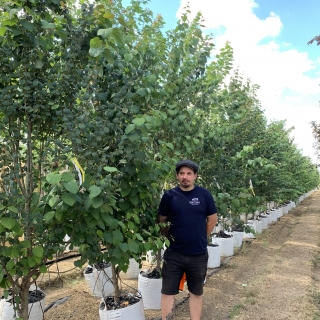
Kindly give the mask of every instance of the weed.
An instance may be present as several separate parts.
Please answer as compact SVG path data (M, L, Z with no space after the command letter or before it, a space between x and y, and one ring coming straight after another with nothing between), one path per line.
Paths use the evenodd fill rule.
M313 320L320 320L320 292L316 289L311 292L311 299L316 311L315 311L313 316Z
M234 264L225 264L224 267L226 269L234 269L238 267Z
M228 318L230 319L232 319L236 316L239 315L242 309L246 309L245 308L242 304L238 304L238 305L233 306L231 310L230 309L229 314Z

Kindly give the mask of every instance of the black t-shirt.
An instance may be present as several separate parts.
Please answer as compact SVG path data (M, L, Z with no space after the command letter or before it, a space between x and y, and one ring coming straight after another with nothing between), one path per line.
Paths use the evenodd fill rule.
M188 255L196 255L205 253L207 250L207 237L206 230L207 216L214 214L217 212L213 197L207 189L195 185L195 188L189 191L182 191L178 186L164 193L159 206L158 214L162 216L166 216L170 222L169 236L170 244L169 248L174 251Z

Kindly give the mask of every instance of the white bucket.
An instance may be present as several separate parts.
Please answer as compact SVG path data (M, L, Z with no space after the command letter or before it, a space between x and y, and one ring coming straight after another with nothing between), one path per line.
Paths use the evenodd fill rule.
M268 220L267 216L263 215L262 214L259 218L262 223L262 230L263 230L267 229L268 225Z
M132 305L128 306L127 307L115 310L107 310L105 305L103 299L100 305L99 312L100 320L145 320L145 318L142 299L138 302Z
M114 292L114 287L112 281L112 274L111 265L102 270L98 270L95 266L93 269L93 273L94 281L97 285L97 290L102 297L106 297L113 294Z
M248 220L248 224L251 225L257 234L262 233L262 221L258 220Z
M38 288L37 291L41 291L41 292L44 296L44 298L36 302L28 304L29 318L29 319L36 320L43 320L44 316L45 300L45 296L43 292ZM9 299L4 299L4 298L0 300L0 319L3 320L9 320L16 319L14 316L14 310L13 305L10 300L9 301L10 297L9 295ZM31 294L36 290L31 290L33 291L29 291L29 295Z
M214 244L218 244L220 248L220 256L233 256L234 254L233 237L228 238L212 237L212 243Z
M282 210L283 214L287 214L289 211L288 205L286 205L282 207Z
M276 217L281 218L283 216L283 212L282 208L277 208L277 210L278 216Z
M162 282L162 278L158 279L154 279L145 277L141 275L141 272L138 277L138 289L140 292L142 296L143 301L144 309L149 309L160 310L161 308L161 294ZM131 319L135 319L133 316Z
M277 213L275 209L273 209L270 211L272 222L276 222L277 220Z
M93 297L98 298L102 298L102 295L101 290L98 289L97 281L94 279L93 272L93 267L89 265L88 265L84 272L83 272L86 283L90 290L90 293Z
M271 212L265 214L265 215L267 218L267 223L268 225L272 223L272 217L270 213Z
M240 231L233 231L233 244L235 248L240 248L242 245L244 232Z
M125 273L121 271L119 275L121 279L137 279L140 271L139 265L140 264L133 259L130 259L129 264L129 266L126 272Z
M219 245L218 245L212 244L214 245L209 245L207 246L208 254L208 263L207 267L210 268L216 268L220 267L220 249Z

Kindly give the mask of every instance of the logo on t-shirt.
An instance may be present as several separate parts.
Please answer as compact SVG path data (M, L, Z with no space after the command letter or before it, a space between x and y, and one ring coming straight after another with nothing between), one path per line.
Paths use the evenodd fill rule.
M200 200L199 202L198 198L194 198L190 201L188 202L192 205L199 205L200 204Z

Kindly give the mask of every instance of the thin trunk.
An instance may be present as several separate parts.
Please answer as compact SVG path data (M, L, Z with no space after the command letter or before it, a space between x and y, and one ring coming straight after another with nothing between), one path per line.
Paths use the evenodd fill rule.
M23 320L27 320L29 319L28 314L29 316L28 306L29 288L29 286L22 286L20 289L20 296L19 294L21 301L18 313L21 319L22 318Z
M115 301L117 301L118 303L120 296L120 289L118 281L118 276L115 265L113 264L111 264L112 274L112 279L115 292Z

